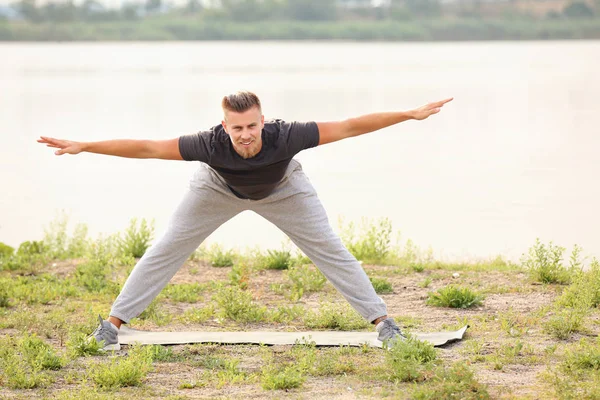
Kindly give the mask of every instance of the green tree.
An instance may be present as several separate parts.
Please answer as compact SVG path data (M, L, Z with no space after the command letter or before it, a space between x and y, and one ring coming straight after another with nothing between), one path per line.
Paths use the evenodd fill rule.
M286 16L292 19L309 21L316 20L334 20L336 17L336 0L287 0L286 11Z
M441 6L439 0L405 0L406 7L413 15L422 16L437 16L441 14Z
M236 21L246 22L262 20L272 18L277 11L279 5L277 1L272 0L270 1L248 0L222 0L222 6L227 16Z
M22 0L17 3L16 9L24 16L24 18L33 22L40 22L44 20L43 15L37 7L37 0Z
M197 0L188 0L188 1L184 9L186 14L196 14L202 11L203 8L201 3Z
M155 12L160 10L162 6L162 0L147 0L145 4L145 8L147 12Z
M563 11L563 15L570 18L592 18L594 15L594 11L589 5L584 2L580 1L575 1L568 4Z

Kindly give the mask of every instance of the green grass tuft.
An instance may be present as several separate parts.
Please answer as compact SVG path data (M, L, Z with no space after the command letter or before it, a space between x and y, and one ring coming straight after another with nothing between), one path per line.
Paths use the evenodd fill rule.
M474 292L468 288L462 288L451 285L440 289L436 292L429 292L428 297L427 304L440 307L461 308L469 308L478 306L482 304L483 296Z

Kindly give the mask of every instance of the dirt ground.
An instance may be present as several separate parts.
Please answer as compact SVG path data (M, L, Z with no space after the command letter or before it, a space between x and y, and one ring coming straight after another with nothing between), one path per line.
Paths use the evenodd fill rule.
M381 295L388 307L389 314L407 325L410 331L426 332L457 328L465 323L470 325L464 340L439 349L439 357L448 362L462 361L470 364L478 381L486 385L492 398L521 398L526 399L551 398L539 390L545 385L540 379L540 374L546 370L549 362L545 356L545 349L561 342L542 331L540 324L544 317L539 311L550 305L557 295L556 287L532 284L524 273L517 271L461 271L427 270L418 273L387 266L364 265L369 276L385 277L393 286L393 293ZM226 386L218 388L213 386L180 389L181 382L191 382L199 379L199 368L185 363L155 363L154 371L149 374L143 388L128 388L119 390L114 396L130 396L136 398L224 398L249 399L280 398L339 399L370 398L409 398L398 386L366 381L356 374L341 375L330 377L308 377L301 388L284 391L264 391L258 383ZM472 309L453 309L429 306L426 302L428 293L452 283L468 286L485 294L483 305ZM133 328L152 330L250 330L304 330L300 324L253 323L241 325L211 319L205 323L192 325L174 322L160 328L149 321L139 321ZM283 272L274 270L261 270L252 272L250 287L254 300L269 307L291 303L281 295L270 289L271 284L288 282ZM481 356L493 354L502 346L520 339L528 346L530 358L518 358L497 369L491 362L474 362L466 346L469 341L478 342ZM232 268L214 268L202 262L188 262L170 282L174 284L226 281ZM61 376L50 388L35 390L10 390L0 387L0 398L55 398L60 391L80 387L76 382L67 382L64 370ZM256 346L220 346L220 351L241 360L240 367L249 372L260 372L262 361ZM322 302L344 302L343 298L327 283L324 290L303 296L298 303L308 310L316 310ZM188 309L201 307L210 301L210 295L205 295L202 301L193 304L164 301L163 310L172 315L180 315ZM501 319L509 313L518 319L523 332L513 337L501 328ZM51 273L60 277L71 276L78 261L53 263ZM385 350L374 350L365 356L365 363L383 363ZM9 335L17 333L16 329L2 329L0 335ZM588 334L596 337L600 330L596 323ZM422 282L428 277L432 279L429 287L423 287ZM285 351L285 346L274 346L272 352ZM58 346L58 340L49 337L48 341ZM72 367L74 375L80 367L68 366L67 371ZM118 354L125 354L128 350L125 346ZM175 352L184 346L173 346Z

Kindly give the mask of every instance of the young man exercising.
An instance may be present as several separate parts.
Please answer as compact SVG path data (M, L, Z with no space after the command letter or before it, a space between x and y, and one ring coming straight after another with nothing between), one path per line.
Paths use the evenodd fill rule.
M200 161L200 167L190 180L190 187L171 218L165 233L141 258L131 273L112 307L108 320L99 317L100 325L91 335L108 350L120 350L118 335L120 326L140 314L162 290L198 246L218 227L242 211L251 210L262 216L282 230L311 260L357 312L376 326L379 340L386 341L404 337L393 319L388 317L385 303L375 292L369 279L356 258L350 254L330 225L325 211L313 187L303 172L300 163L292 158L302 150L371 132L409 120L423 120L436 113L452 98L429 104L409 111L376 113L336 122L286 122L278 119L265 122L259 98L252 92L238 92L222 98L224 118L221 124L205 131L168 140L112 140L96 142L78 142L42 137L37 141L57 149L56 155L86 152L132 158L152 158L170 160Z

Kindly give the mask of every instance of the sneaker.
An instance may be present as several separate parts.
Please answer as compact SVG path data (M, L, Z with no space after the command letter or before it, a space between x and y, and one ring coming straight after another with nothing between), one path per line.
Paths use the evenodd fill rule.
M379 323L376 328L379 333L378 338L381 342L386 342L390 344L398 340L406 340L406 337L402 333L400 329L396 324L393 318L387 318Z
M108 321L103 320L100 314L98 317L100 325L92 334L90 338L94 338L97 342L103 344L102 350L120 350L120 345L118 341L118 330L113 324Z

